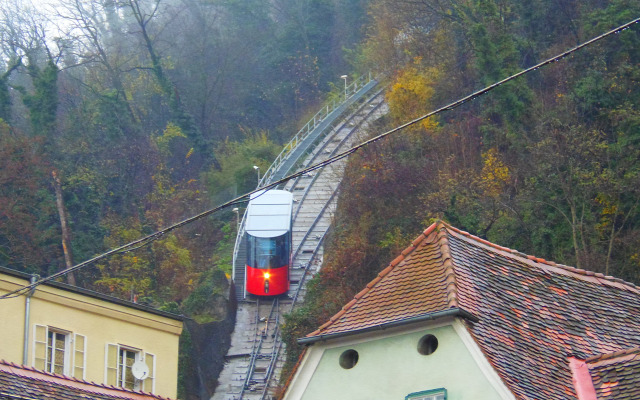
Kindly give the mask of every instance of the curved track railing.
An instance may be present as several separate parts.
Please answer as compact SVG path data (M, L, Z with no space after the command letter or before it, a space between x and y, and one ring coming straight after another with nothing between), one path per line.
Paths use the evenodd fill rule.
M367 94L377 83L370 73L357 78L345 88L344 97L341 101L332 100L316 113L296 134L286 145L259 181L258 187L271 183L275 178L280 179L285 176L299 158L303 156L308 148L318 139L321 134L329 130L333 121L343 113L354 103ZM236 270L238 254L242 244L245 228L246 210L238 224L238 230L234 247L232 262L232 279L234 283L238 280ZM242 287L244 289L246 277L242 276Z
M298 146L306 140L309 136L332 113L349 103L351 99L357 95L360 89L375 81L370 72L367 76L362 75L345 88L344 96L338 101L333 99L317 112L294 136L284 147L272 164L259 181L259 186L270 183L275 174L279 171L289 157Z
M262 304L261 299L244 299L239 306L238 322L232 339L233 343L220 382L220 390L216 389L213 399L220 400L263 400L272 398L277 382L284 346L279 336L278 317L273 318L273 308L270 313ZM322 246L328 230L325 220L330 219L330 210L339 189L336 173L340 174L342 169L333 165L326 169L315 170L313 176L300 176L286 184L287 190L300 194L294 220L296 243L292 253L296 255L291 263L296 265L292 270L291 290L287 298L281 298L282 313L290 312L306 293L305 282L313 276L313 272L319 270L322 258ZM310 150L299 153L302 157L293 167L310 165L334 154L350 144L347 137L357 140L356 134L361 128L365 120L370 120L372 114L377 113L382 103L381 91L367 93L367 98L349 111L348 118L340 121L336 119L323 128L324 134L316 137L311 143L299 144L299 146L309 145ZM264 327L268 337L260 333L258 326ZM319 215L325 215L324 221L320 221ZM306 243L303 250L302 243Z

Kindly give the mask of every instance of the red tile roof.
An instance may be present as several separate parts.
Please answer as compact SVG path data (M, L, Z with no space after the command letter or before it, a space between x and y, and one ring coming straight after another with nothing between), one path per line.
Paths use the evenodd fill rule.
M632 348L612 353L595 356L586 360L597 397L600 400L611 399L640 400L640 347Z
M493 244L439 221L426 230L364 289L336 315L301 341L308 343L335 335L355 334L375 327L407 322L456 310L467 320L467 328L491 364L517 399L577 399L568 357L584 360L592 356L640 346L640 290L635 286L615 278L554 263Z
M456 290L455 274L452 268L451 257L448 244L443 240L444 236L435 231L435 224L422 234L398 257L346 305L343 309L317 330L307 336L326 335L357 330L418 316L458 306Z
M88 399L107 400L129 399L134 400L161 400L166 398L148 393L109 386L85 381L62 375L48 373L31 368L0 360L0 399L39 399L62 400L84 400Z

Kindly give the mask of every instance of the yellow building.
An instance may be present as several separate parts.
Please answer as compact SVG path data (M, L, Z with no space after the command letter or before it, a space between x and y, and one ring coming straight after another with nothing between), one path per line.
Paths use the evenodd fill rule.
M165 397L177 398L178 341L183 327L183 320L180 316L84 289L57 282L50 282L39 286L28 296L0 299L0 359L46 371L98 383L148 392ZM0 296L29 284L30 275L0 267Z

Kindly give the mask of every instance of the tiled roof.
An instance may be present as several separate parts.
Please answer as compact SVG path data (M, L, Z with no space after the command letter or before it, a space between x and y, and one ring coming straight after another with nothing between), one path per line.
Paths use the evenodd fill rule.
M455 283L455 275L452 268L448 245L442 236L436 233L433 225L419 237L398 257L358 294L338 313L316 331L307 336L327 335L363 329L373 326L419 316L425 314L443 310L457 306Z
M626 350L592 357L586 360L597 396L600 400L611 399L640 400L640 348L636 347Z
M307 342L327 336L357 333L375 326L397 323L456 309L465 311L479 318L478 322L467 321L468 330L506 385L518 399L577 399L568 360L569 356L584 360L591 356L640 346L640 290L633 285L614 278L557 264L496 245L440 222L427 229L373 281L328 322L306 337Z
M136 391L88 382L57 374L52 374L0 360L0 399L38 399L61 400L85 400L89 399L104 400L130 399L135 400L154 400L166 398L148 393Z

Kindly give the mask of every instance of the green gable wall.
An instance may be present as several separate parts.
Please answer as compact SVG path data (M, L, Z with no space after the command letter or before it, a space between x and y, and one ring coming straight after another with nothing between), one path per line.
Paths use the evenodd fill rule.
M326 348L314 373L302 397L303 400L333 399L357 400L392 399L403 400L408 394L432 389L445 388L448 393L447 400L492 400L500 397L478 366L461 339L452 326L444 326L337 347ZM419 339L427 334L435 335L438 340L438 349L432 355L420 355L417 350ZM352 369L343 369L339 364L340 355L347 349L355 349L359 354L358 362ZM313 346L327 346L327 344L317 343Z

